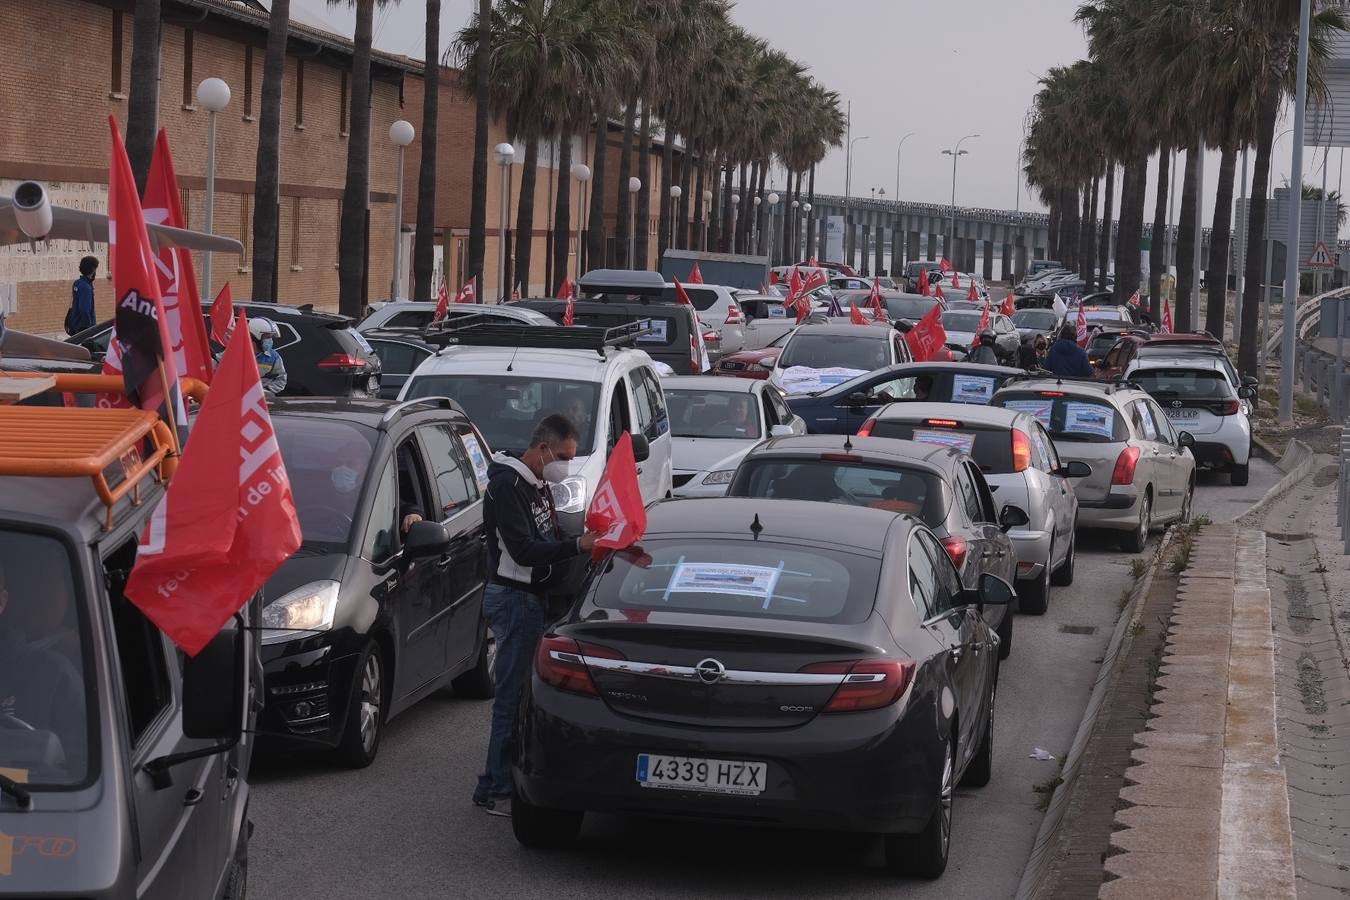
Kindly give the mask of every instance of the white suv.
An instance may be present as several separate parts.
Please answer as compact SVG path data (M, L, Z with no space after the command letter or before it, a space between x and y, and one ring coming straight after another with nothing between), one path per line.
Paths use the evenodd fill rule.
M399 400L446 395L460 404L494 450L524 451L537 423L548 414L562 413L572 420L579 430L578 456L567 464L567 476L552 487L562 529L569 534L581 534L584 515L605 468L608 454L624 431L633 434L642 498L648 504L672 495L672 454L669 416L657 368L646 352L619 346L600 329L576 329L490 326L451 331L452 343L424 361L410 376Z
M1248 400L1255 396L1255 389L1247 386L1235 388L1228 377L1223 360L1198 356L1150 356L1136 358L1127 368L1125 379L1136 383L1152 396L1177 431L1190 432L1195 442L1191 450L1198 465L1229 472L1232 485L1247 485L1249 478L1249 464L1252 442Z

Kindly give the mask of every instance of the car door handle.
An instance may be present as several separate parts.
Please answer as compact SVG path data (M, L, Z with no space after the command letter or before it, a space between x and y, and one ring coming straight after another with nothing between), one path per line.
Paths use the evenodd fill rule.
M455 557L452 555L447 555L440 558L435 564L438 569L444 569L449 567L454 561Z
M955 646L950 648L950 654L953 661L959 663L964 655L965 646Z
M196 806L202 799L204 795L202 791L194 787L187 790L184 797L183 804L186 807Z
M636 473L640 475L644 472L644 467L640 466L636 466Z

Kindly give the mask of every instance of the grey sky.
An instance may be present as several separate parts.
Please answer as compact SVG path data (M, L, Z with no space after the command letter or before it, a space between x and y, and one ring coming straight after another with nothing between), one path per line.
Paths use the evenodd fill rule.
M1080 0L1034 0L1018 4L1000 0L945 0L940 3L900 0L738 0L732 14L739 24L810 66L814 77L852 103L853 135L870 138L856 144L853 159L853 194L868 197L873 187L895 195L897 145L902 136L913 131L901 154L901 197L908 200L948 203L951 196L951 160L940 152L968 133L982 135L965 143L958 175L957 204L1012 209L1019 183L1017 161L1024 120L1040 75L1052 66L1070 63L1086 54L1085 38L1072 19ZM376 12L376 47L417 57L423 55L424 2L406 0ZM298 19L350 36L354 17L347 7L330 8L326 0L292 0L292 13ZM817 171L817 191L843 193L846 155L836 148ZM473 0L442 0L442 40L445 45L470 17ZM1206 226L1211 219L1219 155L1207 154L1204 214ZM1291 143L1287 136L1277 144L1272 182L1279 186L1288 175ZM1320 153L1314 164L1310 153L1305 159L1305 177L1320 183ZM1155 167L1151 166L1146 219L1152 219ZM1021 208L1043 209L1022 184ZM1337 185L1339 151L1331 152L1330 187Z

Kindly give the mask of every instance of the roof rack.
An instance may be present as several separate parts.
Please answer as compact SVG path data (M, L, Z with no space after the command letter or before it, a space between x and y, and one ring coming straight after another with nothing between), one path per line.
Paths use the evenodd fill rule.
M545 328L529 325L518 325L488 324L459 321L454 325L426 335L428 342L444 347L455 346L490 346L514 348L544 348L593 350L603 357L607 349L632 345L641 337L655 332L649 320L645 319L607 329L580 327ZM464 317L470 319L492 317Z

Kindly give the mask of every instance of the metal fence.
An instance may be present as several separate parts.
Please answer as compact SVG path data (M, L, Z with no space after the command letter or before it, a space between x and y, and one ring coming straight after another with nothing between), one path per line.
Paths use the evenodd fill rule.
M1337 515L1337 523L1341 531L1344 555L1350 555L1350 428L1343 426L1341 430L1339 448L1339 471L1337 483L1338 492Z

